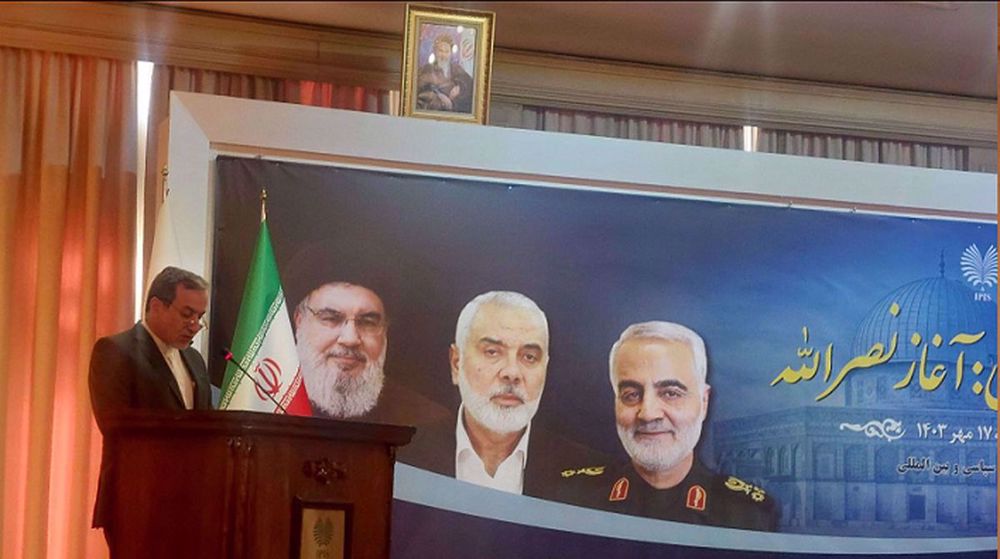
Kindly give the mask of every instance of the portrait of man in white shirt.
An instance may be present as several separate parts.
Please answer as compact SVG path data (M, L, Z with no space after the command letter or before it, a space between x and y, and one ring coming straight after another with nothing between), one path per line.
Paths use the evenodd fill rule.
M568 465L598 465L606 463L606 456L539 423L536 419L544 390L550 362L548 319L542 309L529 297L513 291L491 291L474 297L459 313L453 342L449 347L450 381L457 389L462 401L450 417L417 425L417 431L411 443L399 449L398 460L419 468L492 489L546 499L572 502L565 494L565 470Z
M531 421L536 414L544 387L549 357L549 340L547 318L535 302L520 293L505 291L493 291L478 296L467 304L458 317L455 341L450 348L451 380L458 387L462 400L455 426L455 478L512 493L522 493Z

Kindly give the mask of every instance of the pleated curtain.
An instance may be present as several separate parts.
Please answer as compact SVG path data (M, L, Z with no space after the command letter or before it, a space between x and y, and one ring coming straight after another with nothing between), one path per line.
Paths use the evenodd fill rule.
M90 529L102 440L92 417L87 380L90 351L96 338L127 328L133 318L136 202L136 63L0 47L0 309L0 471L0 556L13 559L68 558L99 558L107 555L102 533Z
M967 147L858 137L765 129L759 129L757 151L762 152L827 158L856 161L963 171L969 169L969 155Z
M643 117L585 111L528 106L524 106L521 110L519 122L515 119L514 125L526 129L581 134L615 138L671 143L696 146L732 149L743 149L742 126L702 123L661 118Z

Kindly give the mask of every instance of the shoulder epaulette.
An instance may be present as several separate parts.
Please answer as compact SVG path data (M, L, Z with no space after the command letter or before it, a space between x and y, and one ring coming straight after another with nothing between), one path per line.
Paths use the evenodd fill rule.
M745 493L747 495L754 501L759 503L765 501L766 497L765 491L761 488L752 484L748 483L733 476L729 476L725 483L725 487L733 491Z
M591 476L599 476L604 474L606 466L591 466L572 469L566 469L560 472L563 478L568 478L580 475Z

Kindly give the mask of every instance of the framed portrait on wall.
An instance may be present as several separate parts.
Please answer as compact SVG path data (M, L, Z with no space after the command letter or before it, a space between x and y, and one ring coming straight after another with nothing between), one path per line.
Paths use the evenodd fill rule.
M442 8L433 6L407 5L402 71L402 115L483 124L487 119L495 17L493 13Z

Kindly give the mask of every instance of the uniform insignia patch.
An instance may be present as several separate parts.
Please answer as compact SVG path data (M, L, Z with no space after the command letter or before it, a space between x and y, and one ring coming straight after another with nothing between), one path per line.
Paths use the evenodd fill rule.
M575 469L569 469L561 471L561 475L564 479L578 475L596 476L604 474L605 466L590 466L592 467L587 467Z
M745 482L735 477L731 476L725 481L725 486L729 489L738 492L742 492L750 496L752 500L759 503L764 501L766 497L766 494L762 488Z
M617 480L612 487L608 500L613 502L616 501L622 501L626 499L629 491L629 480L623 476Z
M688 489L686 503L687 508L699 511L704 511L706 507L707 495L703 487L699 485L693 485Z

